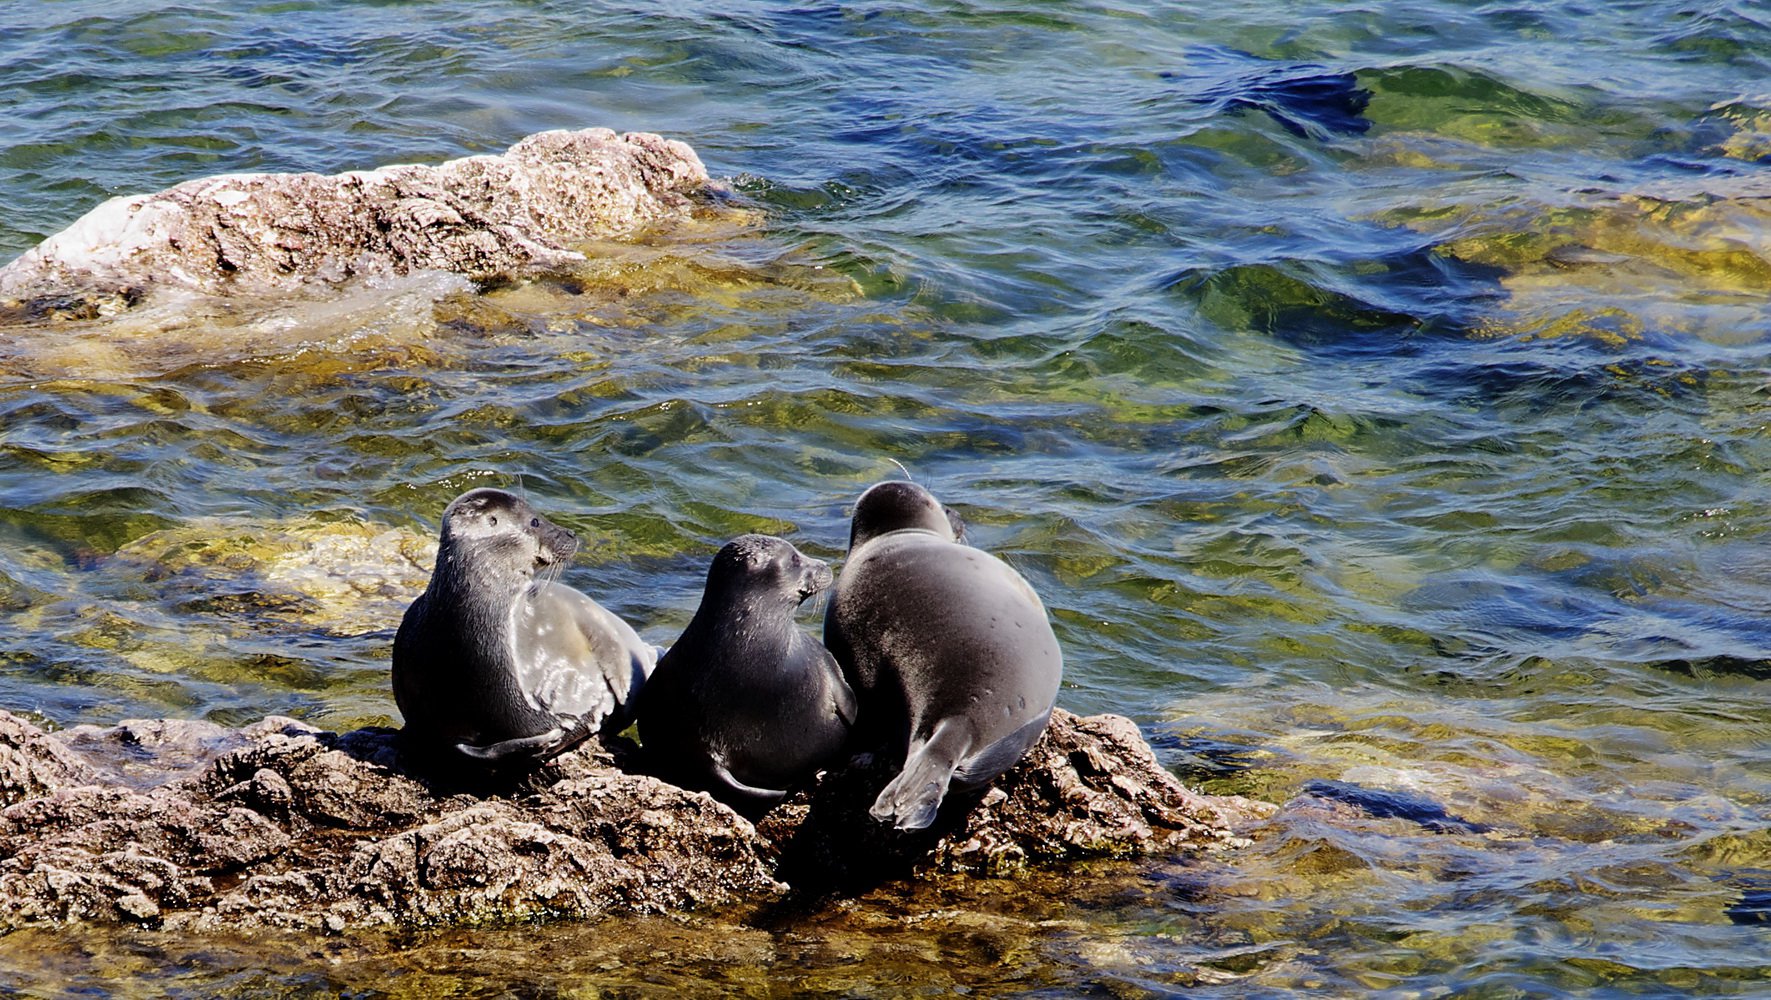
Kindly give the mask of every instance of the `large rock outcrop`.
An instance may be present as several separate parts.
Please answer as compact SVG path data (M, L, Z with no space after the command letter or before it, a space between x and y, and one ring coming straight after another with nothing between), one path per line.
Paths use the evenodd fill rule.
M503 154L466 157L433 166L401 165L335 175L259 173L223 175L190 181L158 193L112 198L0 270L0 301L31 312L89 316L118 311L157 289L174 288L210 295L288 292L360 278L381 278L442 270L478 279L573 267L586 259L574 246L627 233L689 208L689 196L709 184L705 168L689 145L652 134L591 130L542 132L523 139Z
M1110 716L1081 719L1061 712L1025 761L977 801L946 812L933 830L908 838L880 829L864 812L890 768L864 765L837 771L754 825L713 799L631 771L631 745L619 740L570 752L532 775L496 787L467 785L407 755L396 732L374 728L334 735L277 717L237 731L203 723L156 721L48 733L0 712L0 928L47 922L90 921L196 929L283 926L328 930L377 925L415 926L677 910L845 891L917 872L1003 871L1034 863L1098 857L1188 855L1238 842L1232 828L1261 812L1257 804L1192 794L1163 770L1130 721Z

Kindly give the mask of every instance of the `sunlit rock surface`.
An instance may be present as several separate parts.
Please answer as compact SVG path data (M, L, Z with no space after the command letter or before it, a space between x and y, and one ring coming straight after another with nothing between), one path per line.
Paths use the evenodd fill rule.
M469 787L408 758L393 730L324 733L289 719L271 718L237 731L199 722L151 721L46 734L21 719L0 712L0 902L0 926L77 921L198 929L284 926L336 931L349 927L463 924L614 913L672 912L717 905L779 902L796 889L815 897L921 873L1015 870L1030 863L1146 855L1182 857L1241 843L1231 829L1268 811L1255 802L1193 794L1163 770L1130 721L1112 715L1081 719L1059 711L1042 741L970 809L950 809L927 834L904 838L881 830L865 816L865 805L890 773L868 765L833 775L754 825L710 798L625 769L629 744L580 748L521 780L498 787Z
M689 208L689 196L709 183L705 169L690 146L652 134L589 130L543 132L523 139L503 154L466 157L434 166L402 165L338 174L230 174L189 181L161 192L111 199L0 270L0 300L33 312L83 317L119 311L161 287L214 295L292 290L436 270L481 279L580 265L582 243L626 234Z

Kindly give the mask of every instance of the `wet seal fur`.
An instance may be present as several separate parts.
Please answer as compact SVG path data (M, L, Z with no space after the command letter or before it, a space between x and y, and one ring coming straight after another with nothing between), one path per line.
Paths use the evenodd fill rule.
M857 724L864 737L903 754L903 769L881 790L869 812L877 820L910 831L930 826L949 790L975 791L1012 767L1047 728L1062 675L1062 654L1039 597L1017 572L995 557L959 542L957 519L920 485L893 480L871 486L858 500L852 522L849 553L827 612L824 638L855 691L861 709Z
M797 626L793 616L804 600L828 588L833 577L827 563L804 556L790 542L771 536L750 533L730 541L716 554L709 568L703 598L690 624L659 662L638 704L639 733L650 769L684 788L706 791L742 812L757 816L843 751L856 713L855 698L835 659L814 636Z
M536 764L564 752L599 731L613 731L626 723L632 701L656 663L656 650L641 640L629 625L585 595L552 579L577 551L577 537L538 515L525 500L500 489L480 488L462 494L445 509L436 564L427 589L407 610L395 638L392 668L394 695L406 722L406 736L417 745L491 770Z

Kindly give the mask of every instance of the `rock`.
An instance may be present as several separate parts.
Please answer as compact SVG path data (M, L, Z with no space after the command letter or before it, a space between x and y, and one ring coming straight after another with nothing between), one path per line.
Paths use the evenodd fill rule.
M5 712L0 712L0 805L9 805L54 792L57 788L90 780L95 776L90 768L61 744L24 720Z
M763 818L763 833L780 843L784 878L795 885L839 887L849 893L890 878L938 872L1011 874L1027 866L1099 858L1188 855L1245 843L1233 832L1271 814L1272 806L1240 798L1207 796L1190 791L1162 767L1132 721L1116 715L1079 718L1059 708L1047 730L1022 761L971 801L945 808L930 829L902 835L871 820L866 810L898 768L889 761L864 761L825 776L811 792L801 792Z
M1594 184L1553 205L1424 204L1390 212L1379 219L1414 229L1436 242L1433 253L1462 265L1469 279L1495 283L1472 332L1482 337L1578 338L1615 350L1666 335L1698 335L1729 344L1761 319L1764 294L1771 285L1771 173L1716 171L1671 177L1648 183ZM1689 365L1653 359L1644 370L1611 372L1618 378L1642 384L1657 394L1672 395L1695 380Z
M198 723L132 721L107 730L87 727L51 735L0 711L0 751L10 794L0 828L0 931L39 922L92 921L202 930L275 926L336 933L352 927L468 924L615 913L665 913L732 904L768 904L920 873L1013 872L1029 865L1102 857L1184 857L1238 843L1233 826L1263 814L1259 804L1196 795L1163 770L1131 721L1109 715L1082 720L1061 711L1024 761L975 802L954 804L931 830L906 837L880 827L864 811L891 772L884 762L840 769L754 824L711 798L623 768L637 758L636 748L620 739L580 748L517 780L468 779L408 752L396 731L374 727L336 735L277 718L235 731ZM134 755L128 769L115 764L120 747Z
M245 522L207 518L149 533L124 545L102 565L120 578L136 577L172 598L210 613L240 613L256 620L349 637L384 630L427 585L435 558L436 538L407 528L350 519L332 520L305 517L277 522Z
M261 732L277 731L287 727L302 727L294 719L270 717L247 729L233 729L202 720L126 720L110 728L83 724L58 733L55 740L72 749L104 779L142 791L165 783L170 777L199 769L225 752L242 747Z
M706 170L689 146L651 134L588 130L543 132L525 138L502 154L466 157L434 166L402 165L338 174L231 174L189 181L158 193L112 198L0 270L0 299L34 314L88 317L121 311L158 289L174 288L210 295L296 291L311 286L441 271L484 279L573 266L586 259L574 246L627 233L689 208L688 196L709 184Z

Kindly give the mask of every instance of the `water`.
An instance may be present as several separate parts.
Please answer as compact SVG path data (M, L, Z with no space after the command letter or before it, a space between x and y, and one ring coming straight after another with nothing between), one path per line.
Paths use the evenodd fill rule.
M78 930L12 934L0 948L0 989L40 997L129 986L158 995L643 995L673 991L1143 995L1308 992L1418 996L1748 994L1771 973L1771 479L1771 18L1758 4L1228 3L1202 10L1134 4L607 5L448 3L130 2L7 4L0 30L0 258L20 252L105 198L235 169L335 171L496 150L538 129L597 125L662 132L689 141L762 220L715 216L621 249L580 275L475 292L439 284L127 319L0 325L0 704L58 726L146 715L243 721L275 711L338 727L388 720L387 645L443 503L471 484L517 485L589 544L568 576L664 643L688 620L708 555L731 534L771 530L819 557L840 558L846 502L901 460L1042 591L1067 652L1066 708L1130 714L1190 781L1280 802L1316 788L1225 865L1092 867L1053 885L980 881L895 889L831 911L735 927L732 915L322 942L268 935L237 942ZM343 561L363 569L355 588L316 569Z

